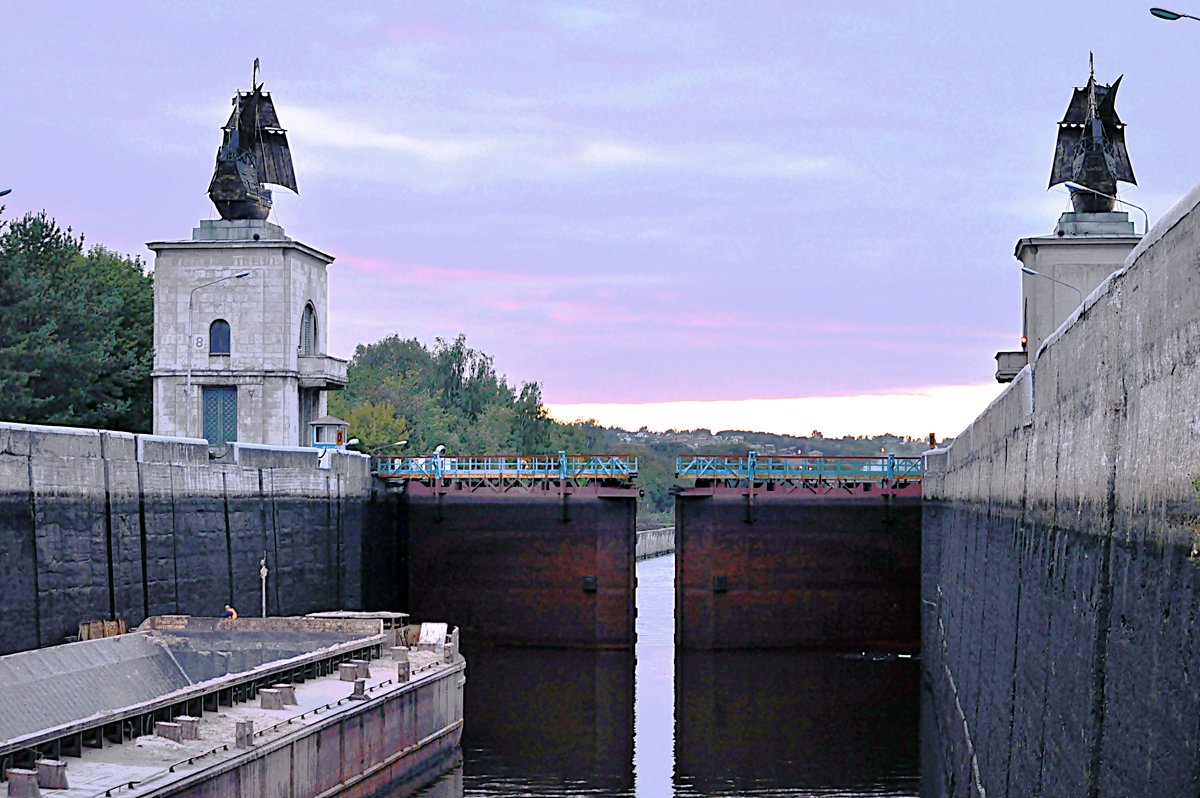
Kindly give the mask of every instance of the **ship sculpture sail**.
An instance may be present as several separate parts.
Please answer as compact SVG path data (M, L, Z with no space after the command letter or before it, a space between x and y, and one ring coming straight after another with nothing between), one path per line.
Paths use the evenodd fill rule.
M1049 187L1069 181L1093 191L1070 189L1073 208L1078 213L1102 213L1112 211L1119 181L1136 184L1125 141L1124 125L1115 111L1116 96L1121 80L1120 76L1110 85L1096 84L1093 65L1087 86L1075 89L1068 108L1059 126L1058 138Z
M250 92L236 92L233 101L233 112L223 130L223 140L217 154L215 171L208 190L209 195L223 219L266 219L272 207L272 193L263 185L268 183L284 187L299 193L285 131L281 126L269 93L264 93L258 79L259 61L255 58Z

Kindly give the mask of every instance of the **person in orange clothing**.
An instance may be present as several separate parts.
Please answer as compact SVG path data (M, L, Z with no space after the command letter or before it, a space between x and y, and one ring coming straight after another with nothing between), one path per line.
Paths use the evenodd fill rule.
M236 619L238 616L237 610L227 603L224 608L224 613L222 617L230 619Z

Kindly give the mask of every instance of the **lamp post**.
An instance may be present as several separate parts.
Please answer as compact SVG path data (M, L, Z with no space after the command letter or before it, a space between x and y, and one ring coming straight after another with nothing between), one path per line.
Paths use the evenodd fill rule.
M1193 16L1188 14L1176 12L1161 8L1153 7L1149 9L1154 17L1168 21L1175 21L1184 18L1200 21L1200 17Z
M408 441L405 439L373 448L367 451L366 454L371 455L388 448L395 447L401 447L407 445Z
M1142 207L1122 199L1114 195L1106 194L1090 187L1085 186L1070 182L1064 183L1068 189L1072 191L1086 191L1115 201L1134 208L1143 213L1144 219L1144 227L1143 234L1148 233L1149 223L1148 212Z
M1076 292L1079 298L1078 304L1082 305L1083 300L1081 291L1076 287L1052 277L1025 266L1021 266L1021 271L1026 275L1041 277L1055 283L1070 289Z
M0 189L0 197L2 197L7 195L11 193L11 189Z
M193 338L193 320L194 298L196 292L202 289L227 280L244 278L250 275L250 271L243 271L236 274L225 276L200 285L192 289L189 295L188 314L188 355L186 389L188 400L188 409L189 413L188 424L190 428L190 413L194 406L193 398L192 379L193 351L196 347Z

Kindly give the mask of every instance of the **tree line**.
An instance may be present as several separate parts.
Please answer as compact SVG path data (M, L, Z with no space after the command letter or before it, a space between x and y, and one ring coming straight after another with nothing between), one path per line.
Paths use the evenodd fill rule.
M672 524L675 457L680 454L741 454L749 448L791 448L808 453L872 455L884 450L902 454L919 453L925 442L896 436L826 439L817 432L803 438L755 432L713 434L706 430L640 434L601 426L593 420L559 421L548 416L538 381L514 385L495 370L494 358L469 346L462 334L450 339L436 338L431 346L396 335L358 346L348 367L348 387L329 396L329 412L346 421L362 452L407 440L405 452L430 453L440 444L450 454L552 454L558 452L628 454L639 458L639 525ZM152 430L153 280L141 259L122 256L96 244L86 248L83 236L62 228L43 212L0 224L0 420L144 432Z

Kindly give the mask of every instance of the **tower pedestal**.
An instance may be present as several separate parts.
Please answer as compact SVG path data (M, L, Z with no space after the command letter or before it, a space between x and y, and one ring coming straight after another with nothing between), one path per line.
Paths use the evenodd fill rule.
M1084 298L1113 272L1123 265L1128 254L1142 238L1134 233L1134 225L1125 212L1091 213L1068 213L1061 214L1053 235L1023 238L1017 242L1014 254L1024 267L1038 274L1024 273L1022 283L1022 328L1030 361L1034 359L1041 344L1081 303Z

